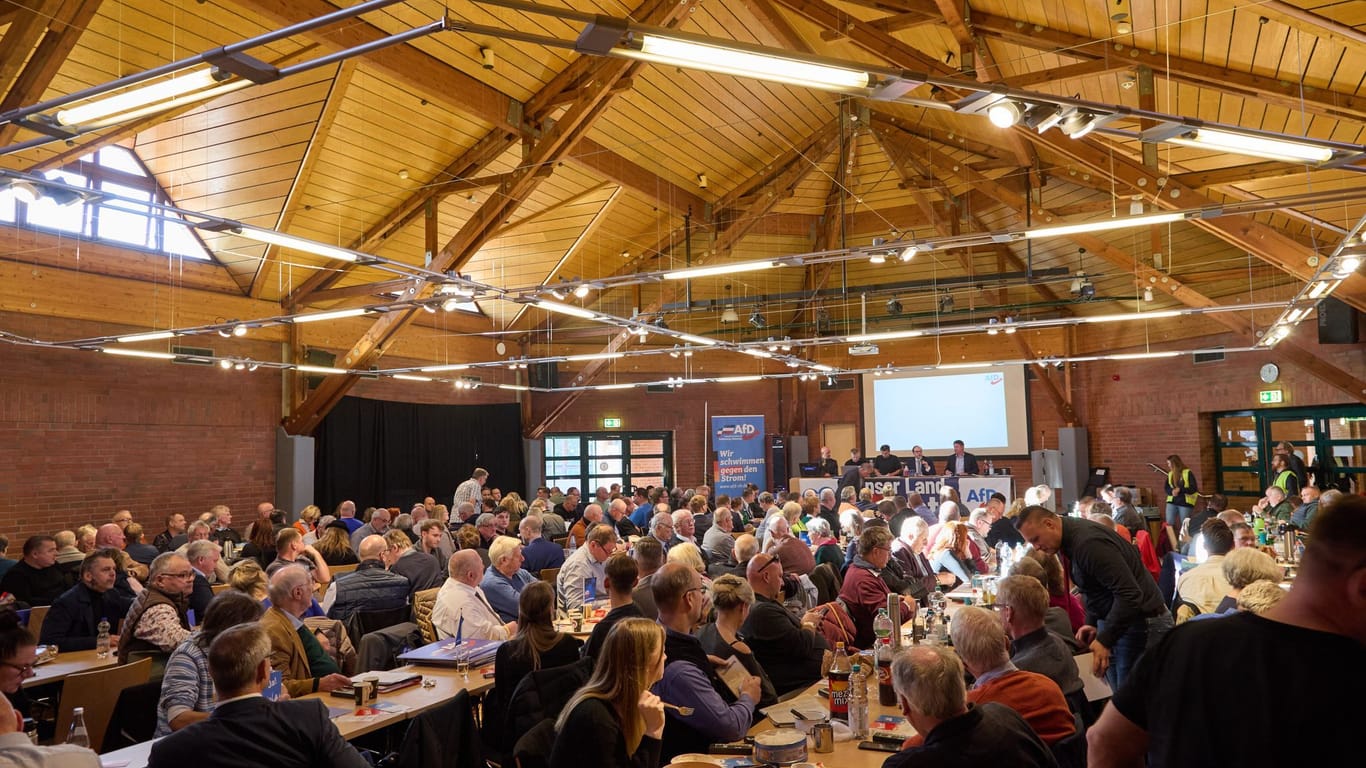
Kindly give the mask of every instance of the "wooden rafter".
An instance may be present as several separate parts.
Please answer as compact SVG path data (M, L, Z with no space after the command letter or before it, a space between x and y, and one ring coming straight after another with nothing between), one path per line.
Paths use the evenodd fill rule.
M0 42L0 91L5 97L0 102L0 114L38 100L50 84L100 6L102 0L42 0L29 9L20 10ZM0 125L0 146L10 144L19 129L17 124Z
M845 246L847 218L844 203L850 196L848 190L849 181L857 165L858 136L860 131L850 129L845 132L841 140L834 174L818 222L812 245L815 250L832 250ZM804 288L810 295L798 302L787 324L794 325L800 321L802 314L812 310L821 289L827 284L836 262L825 262L807 266L804 278Z
M1190 307L1209 308L1219 306L1218 302L1168 274L1134 260L1132 255L1112 246L1104 239L1094 235L1082 233L1066 236L1069 240L1086 249L1089 254L1107 261L1125 272L1132 272L1139 283L1146 285L1160 285L1163 293ZM920 152L938 171L972 185L994 198L1021 217L1031 204L1027 197L1006 185L975 173L933 147L921 145ZM1357 375L1341 369L1313 353L1292 344L1280 344L1276 353L1358 400L1366 402L1366 382ZM1250 346L1257 340L1246 321L1239 313L1220 313L1207 315L1210 319L1226 327ZM873 123L894 128L899 122L898 118L875 114ZM1034 204L1035 215L1049 216L1054 212Z
M758 22L777 42L779 46L785 49L809 54L814 52L786 18L774 6L771 0L742 0L744 6L748 8Z
M563 159L613 99L615 82L633 73L639 64L619 59L579 57L552 81L550 88L576 87L578 96L568 108L534 140L512 177L499 187L433 258L429 268L440 272L461 268L488 240L494 231L514 212L544 178L543 169L552 168ZM358 375L328 375L285 422L285 429L294 435L311 433L325 416L358 381ZM356 342L337 364L352 369L370 366L420 310L414 309L386 313ZM631 16L647 24L669 27L676 25L695 5L694 0L649 0ZM426 285L418 295L429 294L432 288Z
M1038 70L1002 79L1009 87L1024 89L1037 88L1078 78L1091 77L1129 68L1129 62L1116 58L1104 58L1066 64L1051 68Z
M1037 381L1041 384L1065 425L1069 427L1079 425L1079 420L1075 410L1070 400L1062 391L1052 379L1046 368L1031 367ZM1011 334L1024 359L1034 361L1039 359L1029 345L1022 333Z

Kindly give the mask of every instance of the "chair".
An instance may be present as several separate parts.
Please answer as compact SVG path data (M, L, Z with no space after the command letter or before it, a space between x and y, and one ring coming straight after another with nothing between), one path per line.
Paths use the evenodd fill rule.
M832 601L838 596L840 589L839 579L833 566L829 562L818 565L812 572L810 578L817 588L819 604L824 604Z
M29 609L27 627L34 638L41 638L41 629L50 606L36 606Z
M408 621L411 617L411 608L406 605L393 608L373 611L357 611L343 622L354 645L358 648L366 635L374 631L386 629Z
M569 547L568 546L568 542L569 536L566 532L566 534L558 536L552 536L550 540L555 543L560 545L565 548Z
M1051 745L1050 749L1060 768L1085 768L1087 764L1087 745L1085 725L1080 714L1076 714L1073 719L1077 730L1071 735Z
M56 733L63 740L70 727L75 706L84 707L84 717L91 749L100 751L117 702L124 689L148 683L153 666L152 659L144 658L137 661L89 672L70 675L65 679L58 709Z
M592 674L594 659L584 659L574 664L534 671L515 684L507 709L506 733L525 733L544 720L553 719Z
M539 579L552 585L556 583L560 568L544 568L539 571Z
M356 664L359 673L390 670L398 666L397 656L405 650L418 644L421 634L418 624L410 622L402 622L392 626L368 632L362 639L358 647Z
M341 565L329 566L330 573L333 575L333 581L340 574L353 572L358 567L356 563Z
M156 731L157 709L161 691L161 681L153 681L125 688L119 695L111 716L101 751L108 752L152 739Z
M416 592L413 597L413 610L414 618L420 629L424 644L430 644L438 640L431 618L432 612L440 587Z
M556 735L554 729L555 719L545 719L519 737L513 749L513 755L517 768L546 768L549 764L549 758L554 745Z
M474 722L472 702L467 691L462 690L451 700L416 717L405 732L401 746L389 765L393 768L456 768L483 765L478 732Z
M211 590L214 595L216 595L231 588L231 585L227 584L215 584L211 586Z

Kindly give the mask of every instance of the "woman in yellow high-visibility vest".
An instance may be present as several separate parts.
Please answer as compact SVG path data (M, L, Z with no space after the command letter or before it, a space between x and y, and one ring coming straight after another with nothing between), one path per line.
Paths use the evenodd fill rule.
M1167 457L1168 472L1165 480L1166 502L1165 514L1167 523L1175 530L1179 530L1183 520L1192 514L1196 499L1197 487L1193 473L1176 453Z

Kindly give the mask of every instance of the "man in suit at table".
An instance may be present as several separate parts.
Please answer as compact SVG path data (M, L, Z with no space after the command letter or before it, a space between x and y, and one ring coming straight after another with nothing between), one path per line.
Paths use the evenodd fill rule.
M303 566L291 565L280 569L270 578L269 595L272 605L259 620L270 640L269 660L274 668L282 673L285 688L291 697L299 697L315 692L328 692L350 685L350 679L341 673L336 663L323 647L317 637L302 621L302 616L312 604L313 580Z
M186 558L189 562L194 573L194 585L189 599L190 607L195 613L196 623L202 622L213 594L208 575L214 573L221 555L219 546L211 541L203 540L189 543L186 550Z
M218 703L210 717L154 742L147 765L151 767L192 765L202 768L237 768L243 765L267 765L277 768L337 766L344 768L368 768L368 763L342 736L330 720L326 704L318 700L271 702L261 695L271 676L272 641L261 624L249 623L227 629L214 640L208 652L209 673L216 688Z
M954 450L953 454L947 457L944 469L945 475L975 475L979 474L977 459L973 454L965 452L965 443L961 440L955 440L953 444Z

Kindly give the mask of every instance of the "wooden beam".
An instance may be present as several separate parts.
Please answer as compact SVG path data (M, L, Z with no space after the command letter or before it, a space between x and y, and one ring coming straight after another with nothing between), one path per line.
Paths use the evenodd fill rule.
M619 59L579 57L528 103L537 103L545 99L545 90L575 87L579 97L536 139L511 177L496 190L434 258L429 267L439 272L460 268L488 241L495 229L508 219L541 181L543 169L555 167L612 101L615 82L637 70L638 63ZM330 409L356 384L357 375L329 375L285 422L285 429L292 434L310 434ZM338 363L339 367L364 368L380 357L402 329L412 322L415 310L390 312L378 319ZM671 27L687 16L697 0L648 0L631 15L646 24ZM431 292L428 285L418 295Z
M1047 368L1041 368L1037 366L1030 366L1030 370L1034 373L1035 380L1041 384L1065 425L1070 427L1079 425L1079 420L1072 404L1049 375ZM1040 359L1030 347L1023 333L1011 334L1023 358L1032 361Z
M777 9L770 0L742 0L742 4L753 14L756 20L776 42L779 47L792 51L811 54L815 52L805 41L786 18Z
M1221 168L1172 174L1170 178L1188 187L1197 189L1264 179L1281 178L1306 174L1320 169L1280 161L1268 160Z
M62 0L38 0L28 4L10 24L0 41L0 93L8 94L38 42L44 34L52 17L58 13L62 5Z
M1070 80L1104 74L1130 67L1129 62L1118 58L1097 59L1061 65L1053 68L1034 71L1011 77L1005 78L1001 81L1010 87L1023 89L1036 88Z
M0 102L0 114L35 102L42 96L101 5L101 0L44 0L27 9L21 8L0 43L0 91L5 97ZM0 125L0 147L12 142L19 129L17 124ZM27 61L21 71L18 67L26 57Z
M1173 55L1168 52L1129 47L1113 41L1094 40L1082 35L1027 23L1022 24L1011 18L982 13L973 13L974 26L979 33L1025 47L1088 60L1122 57L1132 66L1146 65L1158 76L1182 83L1280 106L1297 113L1302 110L1329 117L1359 122L1366 118L1366 98L1324 87L1304 87L1299 83L1271 76L1263 76Z

